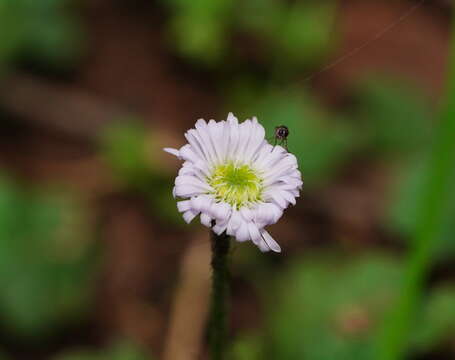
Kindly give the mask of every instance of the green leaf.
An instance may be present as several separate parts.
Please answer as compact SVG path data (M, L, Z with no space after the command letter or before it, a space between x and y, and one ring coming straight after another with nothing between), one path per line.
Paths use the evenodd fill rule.
M173 13L169 26L170 32L174 45L181 54L189 59L195 60L207 64L213 64L223 59L227 46L227 37L228 33L227 28L231 17L232 1L228 0L202 0L186 1L174 0L165 4L172 7Z
M160 170L159 166L155 165L151 152L147 151L151 138L143 125L136 121L131 120L127 120L122 123L116 123L105 129L100 144L101 155L107 162L116 178L120 180L123 187L140 193L153 208L158 210L157 215L173 224L178 224L183 225L184 223L176 208L176 202L172 197L173 179L169 178L167 174Z
M68 195L57 192L44 192L26 191L0 176L0 286L3 290L0 294L0 309L2 325L13 335L42 337L56 331L59 326L79 320L88 309L92 293L92 273L95 252L90 239L88 224L83 214L83 207Z
M124 122L115 123L106 128L101 139L101 151L102 155L118 178L128 184L138 187L143 186L150 181L151 173L151 162L147 160L147 131L139 122L132 120L127 120Z
M81 34L77 24L76 18L72 15L67 7L70 1L42 0L38 1L26 0L2 0L0 4L0 22L2 29L0 36L0 65L6 65L27 53L27 58L47 62L60 66L72 61L79 55Z
M285 67L312 64L319 59L326 53L333 38L332 32L335 13L335 4L333 1L315 2L298 2L291 5L282 20L279 31L272 33L275 44L274 52L281 54L275 59L286 69Z
M257 336L249 335L251 336L245 336L236 340L233 344L230 350L229 354L228 359L237 360L258 360L263 359L263 348L262 339Z
M419 156L416 156L401 167L395 186L391 191L390 198L393 199L390 206L387 210L386 217L386 223L390 229L401 234L408 240L417 224L418 201L424 189L426 177L430 168L428 160L428 154L423 153ZM435 251L441 257L446 257L455 253L455 232L453 228L453 215L455 211L455 187L452 187L450 192L445 195L448 200L443 212L442 228L439 233ZM452 178L455 182L455 167L452 170Z
M316 257L312 256L293 266L285 275L280 277L279 284L273 293L266 311L270 316L269 328L271 334L266 340L266 353L270 359L350 360L354 359L371 360L373 340L381 322L385 310L390 306L398 291L401 274L401 268L398 262L388 257L376 255L343 260L336 257Z
M359 124L359 130L362 134L365 147L377 154L404 158L410 154L428 147L431 143L432 130L432 120L428 103L424 101L424 97L415 90L401 82L395 80L379 79L375 77L370 77L358 85L355 97L355 116Z
M420 312L411 336L412 342L412 349L416 349L420 352L430 351L445 342L449 343L454 341L455 325L455 288L453 287L441 287L436 289L429 295L429 299L425 304L422 312Z
M52 360L150 360L154 359L147 355L138 347L128 342L121 342L112 345L106 349L102 350L78 350L57 356Z

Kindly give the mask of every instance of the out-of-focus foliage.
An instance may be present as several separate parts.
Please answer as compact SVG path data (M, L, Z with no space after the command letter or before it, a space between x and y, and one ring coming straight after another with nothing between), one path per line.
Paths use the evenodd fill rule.
M354 94L355 104L355 117L358 123L357 129L360 139L366 148L378 155L386 155L401 159L405 158L411 154L419 153L430 145L431 141L432 129L429 105L424 101L424 97L415 90L396 80L388 80L371 77L359 84Z
M147 130L135 120L126 120L125 122L119 123L115 123L105 129L102 135L101 148L103 156L111 167L113 172L121 181L138 186L145 186L149 181L153 169L151 169L150 162L147 158Z
M205 63L214 65L229 59L228 64L237 53L236 36L244 35L255 39L258 43L257 47L262 50L265 59L272 62L282 70L290 70L299 65L312 63L327 51L334 17L335 6L333 1L296 1L291 4L277 0L247 0L239 2L228 0L198 0L192 1L172 0L165 3L170 8L172 15L169 26L171 35L179 52L187 58Z
M434 128L433 121L428 104L423 99L422 95L398 82L380 80L375 77L361 83L355 93L355 117L360 125L362 148L370 154L389 160L393 159L394 170L397 175L393 183L388 197L390 205L386 210L385 221L387 228L408 238L416 225L419 198L423 191L425 178L429 170L429 152L434 141ZM447 196L451 199L444 213L444 225L437 250L440 255L449 256L455 249L452 226L455 207L455 186ZM455 169L452 177L455 182Z
M161 156L149 151L153 137L152 131L147 129L137 121L128 120L121 123L116 123L106 128L102 136L100 144L102 155L112 170L115 176L125 188L137 191L144 195L153 208L159 210L156 214L163 219L175 224L184 224L184 223L176 208L175 203L172 199L172 175L160 167L159 162L152 156Z
M269 59L274 62L282 78L284 74L311 64L320 59L328 51L328 46L333 39L332 28L335 11L335 3L331 1L295 1L291 3L274 0L249 0L241 2L236 17L240 18L239 28L243 31L250 32L262 41L260 45L264 47L265 58Z
M12 334L36 337L45 336L55 331L60 326L79 319L87 310L91 297L94 254L86 220L82 213L83 209L71 197L51 192L39 193L24 190L2 176L0 180L0 288L0 323Z
M266 350L271 359L309 359L313 360L346 359L371 359L372 343L386 308L391 305L400 283L401 268L398 262L388 258L375 255L371 257L365 256L361 258L351 259L344 262L334 258L318 260L313 256L295 265L280 281L274 300L269 303L270 318L269 329L271 337L267 343Z
M129 343L121 342L122 343L115 344L110 347L106 349L100 350L80 350L57 356L52 360L150 360L154 359L147 355L141 350L136 346Z
M400 286L403 273L403 266L398 259L383 255L374 254L342 259L334 255L330 256L326 255L317 256L313 254L297 262L272 283L260 285L267 304L263 312L268 319L265 332L240 337L233 345L231 351L231 359L246 359L250 360L269 359L295 360L302 359L314 360L349 359L375 360L375 342L382 326L386 312L393 306L400 291ZM450 341L455 325L454 307L455 293L452 287L438 287L429 293L416 320L416 327L409 337L409 348L416 353L422 354Z
M208 63L222 59L226 52L228 37L228 25L234 3L230 0L197 0L193 1L177 0L165 1L167 5L171 6L173 14L170 24L170 29L171 35L175 40L176 47L183 55L193 59L201 60Z
M392 195L393 201L387 218L390 228L409 237L416 225L419 196L422 194L425 184L425 179L429 169L428 157L425 153L420 156L416 157L402 168L398 178L397 185ZM437 249L438 254L444 257L453 255L455 248L455 239L453 229L453 215L455 212L455 187L452 187L451 192L446 195L450 199L447 203L447 207L443 213L443 228L439 236ZM455 166L452 170L452 178L455 184Z
M390 207L386 208L385 221L387 228L408 238L416 225L419 198L423 191L425 178L429 170L429 152L435 141L434 136L434 127L428 104L423 101L421 95L398 83L394 85L389 81L378 80L374 78L362 83L356 92L355 117L360 125L362 148L370 154L390 160L393 159L394 170L397 175L395 180L392 184L389 196ZM452 225L455 208L455 186L447 196L450 200L447 207L443 213L444 219L444 225L438 243L437 250L440 255L445 256L452 254L455 249ZM455 167L452 176L455 183Z
M417 321L418 324L413 330L411 349L421 352L428 352L442 344L448 344L453 343L455 330L455 289L452 285L435 289L430 296L424 307L424 311L420 312ZM453 352L455 356L455 348Z
M229 355L229 360L254 360L261 359L263 352L263 345L260 337L252 335L248 336L245 336L236 340L230 350Z
M406 341L413 329L413 321L419 312L418 305L425 297L426 289L424 283L431 271L434 261L434 250L439 246L440 234L444 232L447 209L453 207L451 194L454 187L455 142L454 138L455 130L455 27L452 27L450 65L446 85L448 90L447 99L440 114L434 140L429 152L427 173L424 180L422 190L417 199L417 208L415 225L411 232L410 250L407 262L406 276L399 299L381 336L378 345L378 360L393 360L403 359L406 355Z
M65 0L0 0L0 72L4 66L9 64L13 61L25 57L39 61L47 61L60 66L66 62L73 61L80 50L80 34L74 12L68 11L69 1Z

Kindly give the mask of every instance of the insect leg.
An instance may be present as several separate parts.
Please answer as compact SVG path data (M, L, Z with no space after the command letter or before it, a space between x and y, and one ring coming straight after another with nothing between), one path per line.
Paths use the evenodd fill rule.
M271 151L272 153L277 143L277 139L275 136L274 141L274 143L272 148Z

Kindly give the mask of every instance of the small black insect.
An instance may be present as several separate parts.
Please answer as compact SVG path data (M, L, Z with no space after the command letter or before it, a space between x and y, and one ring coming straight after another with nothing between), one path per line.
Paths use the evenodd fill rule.
M286 126L282 125L276 127L275 128L274 146L279 145L283 146L286 150L287 151L288 151L287 142L287 138L289 135L289 130Z

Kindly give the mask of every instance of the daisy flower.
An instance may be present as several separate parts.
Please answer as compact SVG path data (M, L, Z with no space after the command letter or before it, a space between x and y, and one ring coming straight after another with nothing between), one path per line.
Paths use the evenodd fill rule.
M280 246L264 228L268 225L276 223L290 204L294 205L303 184L296 157L279 146L273 146L266 141L264 127L259 124L256 118L239 123L236 117L230 112L226 121L215 122L214 120L206 121L201 119L196 122L194 129L188 130L185 134L188 143L179 149L165 148L164 150L184 161L175 182L173 193L174 197L182 199L177 204L178 209L183 215L184 220L189 223L199 214L201 223L210 228L219 235L225 232L240 242L251 240L262 251L281 251Z

